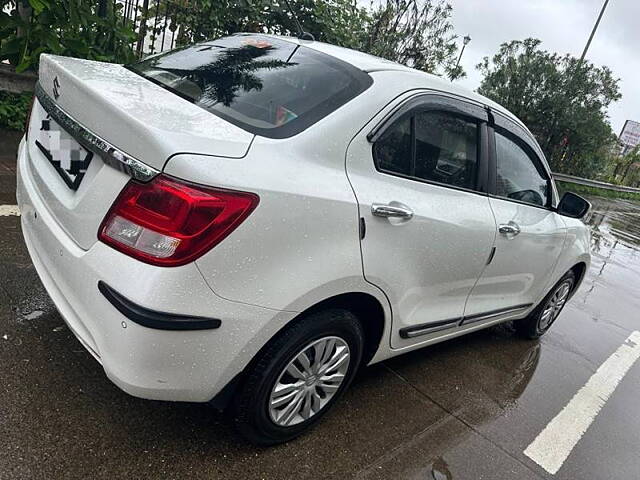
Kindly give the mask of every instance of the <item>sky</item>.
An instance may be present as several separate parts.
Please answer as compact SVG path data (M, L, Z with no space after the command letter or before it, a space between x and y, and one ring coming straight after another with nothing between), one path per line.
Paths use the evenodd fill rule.
M468 34L472 39L465 49L461 62L468 76L456 82L474 91L479 85L482 77L475 67L485 56L493 56L503 42L530 37L542 39L541 48L562 54L569 53L577 57L581 54L604 0L448 0L453 8L452 22L456 34L461 38ZM619 134L626 119L640 121L640 0L610 0L606 11L590 47L586 59L598 66L605 65L612 70L615 77L620 79L622 99L610 106L608 111L614 132Z

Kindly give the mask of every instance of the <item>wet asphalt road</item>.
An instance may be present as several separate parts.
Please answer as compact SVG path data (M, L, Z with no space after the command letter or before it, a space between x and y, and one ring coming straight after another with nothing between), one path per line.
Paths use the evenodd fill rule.
M0 215L0 479L29 478L266 478L521 479L550 478L569 479L640 478L640 362L632 367L556 475L551 476L522 452L603 363L640 324L640 204L594 199L593 230L593 264L583 285L549 333L541 341L523 341L514 336L508 324L415 352L364 370L338 406L314 431L287 445L266 449L246 445L221 415L203 405L144 401L124 394L105 377L101 368L68 330L46 294L32 266L22 240L19 217ZM13 140L0 133L0 204L14 204L15 161Z

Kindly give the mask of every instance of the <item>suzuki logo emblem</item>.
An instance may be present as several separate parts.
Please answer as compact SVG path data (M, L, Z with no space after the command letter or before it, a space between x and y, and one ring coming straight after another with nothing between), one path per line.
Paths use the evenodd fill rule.
M59 92L60 86L60 85L57 75L54 79L53 84L53 94L56 100L58 99L60 95L60 90Z

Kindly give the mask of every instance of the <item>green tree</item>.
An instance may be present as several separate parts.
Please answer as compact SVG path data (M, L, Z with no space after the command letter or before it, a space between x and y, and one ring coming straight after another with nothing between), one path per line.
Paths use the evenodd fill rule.
M189 0L178 4L173 0L167 0L173 24L178 26L178 44L182 45L240 32L263 32L286 35L296 35L297 27L293 16L283 0ZM303 27L318 40L341 46L355 48L359 46L363 29L367 19L367 10L359 6L357 0L290 0L291 5Z
M358 0L290 0L290 4L305 31L311 33L316 40L363 51L431 73L444 74L453 79L464 76L464 71L455 65L457 57L457 48L450 19L452 8L445 0L385 0L381 2L373 2L365 9ZM264 32L286 35L297 35L297 26L293 16L283 0L190 0L174 11L172 23L178 26L178 43L182 45L237 32Z
M366 52L431 73L444 74L453 79L465 76L464 70L456 65L457 53L456 37L450 19L452 8L445 0L385 0L376 6L371 2L370 15L361 49Z
M541 40L529 38L522 41L514 41L502 44L497 54L490 59L486 56L477 67L484 76L478 92L505 106L522 120L536 137L555 171L589 177L595 176L605 170L608 154L616 141L607 117L607 106L621 98L618 81L606 66L597 67L588 62L581 63L578 59L569 55L562 56L540 49Z
M160 0L141 0L137 9L138 42L132 28L132 22L122 18L122 4L109 0L0 0L0 60L7 60L19 70L35 69L40 53L46 52L107 61L126 62L141 54L144 37L150 33L152 42L166 25L169 35L175 36L179 46L239 32L261 32L296 36L298 29L294 16L284 0ZM446 0L374 0L368 7L362 6L360 0L290 0L291 6L304 29L320 41L364 51L429 72L456 78L465 74L456 64L457 48L450 18L452 9Z
M290 0L291 6L305 31L311 33L316 40L349 48L360 48L362 33L369 17L366 9L360 6L357 0ZM291 35L297 35L297 26L293 17L288 8L282 0L275 1L269 0L251 0L262 4L263 11L271 9L265 24L268 30L278 34Z

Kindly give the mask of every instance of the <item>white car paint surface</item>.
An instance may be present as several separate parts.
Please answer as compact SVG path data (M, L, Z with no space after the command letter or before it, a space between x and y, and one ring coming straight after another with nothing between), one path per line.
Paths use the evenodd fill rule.
M27 134L19 149L17 194L25 240L40 278L72 331L103 366L110 379L129 394L151 399L206 402L217 396L277 334L316 305L339 296L358 294L376 301L382 313L382 329L365 361L372 364L401 353L508 320L525 318L569 269L583 272L589 265L589 233L580 220L557 214L558 195L539 147L521 122L490 100L434 77L378 58L329 45L279 37L260 36L266 41L287 42L345 64L368 78L368 87L296 133L278 138L242 127L243 118L230 119L184 98L124 66L46 55L40 60L40 92L89 132L160 175L191 185L256 194L260 203L221 241L184 264L167 267L138 259L99 240L99 232L116 199L132 180L127 168L115 168L111 154L97 148L77 190L71 190L35 143L48 113L40 98L35 101ZM414 101L422 109L435 99L487 115L487 108L516 129L540 159L540 168L549 180L549 206L533 205L492 194L488 186L467 189L381 170L374 159L371 132L393 128L392 117ZM130 302L156 312L221 320L218 328L195 330L154 329L138 324L119 311L96 286L102 281ZM372 214L373 204L407 207L414 215L410 218L385 218ZM489 157L483 146L486 120L478 120L478 165ZM497 230L510 222L518 224L520 233L512 237ZM292 117L291 108L277 114Z

